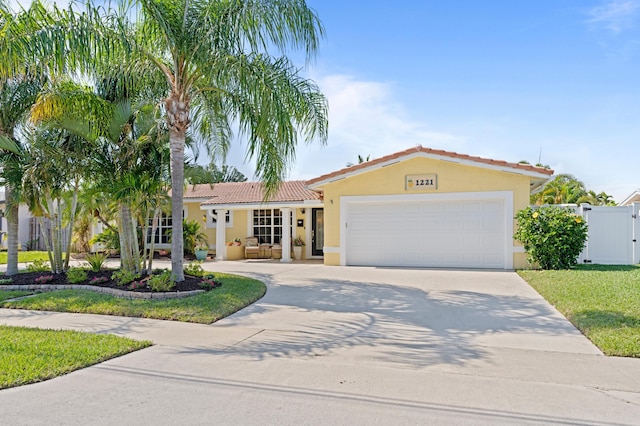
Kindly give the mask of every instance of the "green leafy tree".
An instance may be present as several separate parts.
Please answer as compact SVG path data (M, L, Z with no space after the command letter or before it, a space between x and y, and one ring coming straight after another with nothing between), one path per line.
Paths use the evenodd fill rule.
M544 206L536 209L529 207L518 212L516 216L518 228L513 238L522 243L531 263L537 264L544 269L566 269L575 264L578 256L583 249L587 236L587 225L581 216L574 215L570 209L552 206Z
M247 181L247 177L239 171L233 166L229 166L225 164L220 167L213 163L208 166L185 164L185 179L190 185L205 184L211 184L223 182L243 182Z

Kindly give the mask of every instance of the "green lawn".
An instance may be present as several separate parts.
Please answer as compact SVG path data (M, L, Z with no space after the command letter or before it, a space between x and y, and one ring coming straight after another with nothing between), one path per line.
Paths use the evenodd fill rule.
M32 293L25 291L0 291L0 302L4 301L4 300L25 296Z
M19 251L18 254L18 263L32 262L37 259L45 261L49 260L47 252L41 251ZM7 251L0 251L0 264L7 264Z
M526 270L518 271L519 275L572 322L575 326L607 355L634 357L640 357L640 266L624 266L580 265L574 269L555 271L542 271Z
M100 335L71 331L45 330L4 326L0 325L0 389L38 382L65 374L151 345L150 341L143 342L111 335Z
M262 282L249 278L226 274L216 273L216 278L222 282L222 286L206 293L181 299L157 300L131 300L116 298L112 296L87 291L75 290L67 290L42 293L30 298L11 302L0 302L0 307L65 312L87 313L172 320L209 324L227 316L249 305L262 297L266 291L266 286Z

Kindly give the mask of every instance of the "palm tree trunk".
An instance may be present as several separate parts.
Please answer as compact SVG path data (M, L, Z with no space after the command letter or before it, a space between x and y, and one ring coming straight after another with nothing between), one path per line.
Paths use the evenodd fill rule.
M131 219L130 220L129 230L130 234L130 241L132 252L132 257L134 265L134 270L136 273L140 273L140 266L141 262L140 257L140 251L138 242L137 231L137 219L130 214Z
M64 263L64 269L66 272L69 268L70 253L71 249L72 237L75 219L76 215L77 203L79 187L79 183L76 179L73 195L70 216L68 227L68 232L66 244L66 253Z
M8 255L6 275L11 276L18 273L18 248L19 242L18 238L19 222L19 203L14 199L11 185L6 185L5 192L7 211L7 216L6 214L8 228L7 231L7 257Z
M152 264L153 264L153 260L155 249L155 235L157 231L158 225L158 220L160 212L160 208L155 208L154 215L152 221L151 233L151 237L149 257L149 264L148 269L150 273L153 269Z
M50 227L49 231L51 240L52 255L50 257L52 258L51 269L53 273L60 273L62 265L61 262L61 246L60 241L61 237L60 228L61 221L60 214L60 206L59 199L53 200L50 195L46 195L47 209L50 217L49 222Z
M130 211L124 202L120 202L119 208L120 216L120 220L118 224L119 231L120 247L121 268L128 271L134 271L133 260L131 254L132 254L129 231L130 217Z
M184 252L183 229L183 203L184 181L184 150L186 129L189 127L189 107L187 103L177 97L177 94L172 93L172 98L166 99L165 104L168 124L170 129L170 150L171 172L172 207L172 238L171 259L172 279L177 282L184 282L183 260Z
M61 202L60 198L56 198L56 212L54 216L55 224L55 250L54 254L55 268L55 273L61 273L63 269L62 252L62 244L63 239L62 226L62 209Z
M146 212L144 220L144 224L142 228L143 240L143 253L142 260L143 264L142 266L143 272L147 273L148 271L147 266L148 253L147 238L149 229L149 225L150 213L149 209L146 209Z
M44 242L47 253L52 271L53 271L53 265L54 265L52 252L52 248L50 236L50 229L45 228L45 224L42 216L38 216L38 221L40 228L41 233L44 240Z

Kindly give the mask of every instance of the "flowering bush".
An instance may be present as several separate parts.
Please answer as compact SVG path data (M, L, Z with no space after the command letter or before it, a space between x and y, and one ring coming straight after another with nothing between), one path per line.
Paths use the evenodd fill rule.
M52 275L45 275L37 277L35 280L34 280L36 284L46 284L51 282L54 280L54 276Z
M207 291L211 290L223 284L220 281L216 280L214 275L210 274L205 276L199 284L200 287Z
M134 290L144 288L146 287L146 283L142 281L134 281L128 286L129 290Z
M574 214L570 209L552 206L535 209L528 207L516 213L518 228L513 238L522 243L528 255L529 262L536 263L543 269L567 269L572 265L576 265L576 260L583 248L587 237L588 228L582 217Z
M95 277L90 280L89 284L94 285L100 284L109 281L109 279L105 277Z

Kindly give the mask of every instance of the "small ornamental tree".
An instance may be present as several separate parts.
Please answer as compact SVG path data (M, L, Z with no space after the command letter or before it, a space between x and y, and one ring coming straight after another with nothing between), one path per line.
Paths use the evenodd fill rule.
M575 215L570 209L552 206L535 209L528 207L516 213L518 228L513 238L522 243L528 255L529 262L536 263L543 269L568 269L571 265L575 265L578 257L584 246L587 236L587 225L581 216Z

